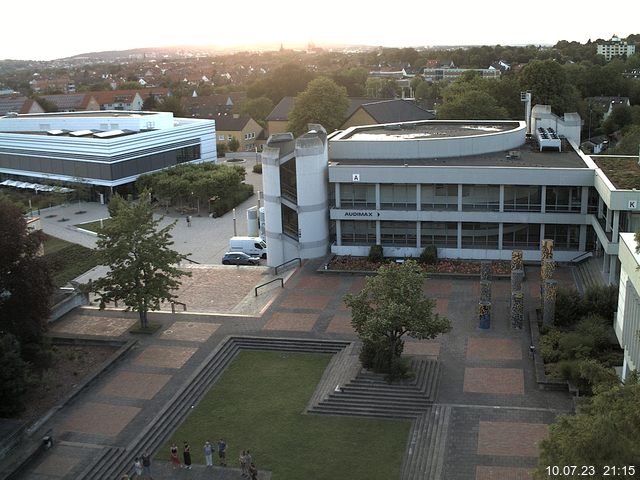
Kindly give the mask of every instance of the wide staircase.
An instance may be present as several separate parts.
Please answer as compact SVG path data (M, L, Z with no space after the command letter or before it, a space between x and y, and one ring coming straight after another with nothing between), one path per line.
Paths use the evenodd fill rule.
M190 376L182 389L176 392L169 402L158 412L152 421L129 444L127 448L113 447L105 447L96 457L93 462L78 475L77 479L110 480L120 478L123 473L131 474L134 459L145 451L154 452L185 419L193 405L197 404L214 382L218 379L241 350L250 350L327 353L336 354L350 345L348 341L251 337L232 337L224 340Z
M606 282L603 274L601 270L602 262L602 258L596 257L591 257L581 262L573 267L574 278L575 278L578 290L583 294L588 288L596 286L606 286Z
M440 370L439 361L431 359L414 359L411 365L414 375L413 379L391 383L387 382L384 375L371 372L365 369L360 369L355 377L343 384L336 384L334 389L329 392L327 396L307 410L311 413L393 418L414 418L429 410L435 399Z

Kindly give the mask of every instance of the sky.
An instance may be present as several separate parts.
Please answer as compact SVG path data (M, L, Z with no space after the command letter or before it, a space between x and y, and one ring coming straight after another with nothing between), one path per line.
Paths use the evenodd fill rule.
M609 38L615 34L621 37L640 32L640 0L622 0L615 3L615 13L606 10L606 2L590 0L533 1L513 0L417 0L401 2L366 0L244 0L240 1L190 0L149 2L116 0L104 2L32 0L26 3L10 0L2 4L2 16L12 21L3 22L0 44L0 59L50 60L89 52L178 45L210 45L224 47L262 43L287 46L304 45L311 41L320 46L324 44L350 44L395 47L445 45L489 45L554 44L560 40L573 40L585 43L588 39Z

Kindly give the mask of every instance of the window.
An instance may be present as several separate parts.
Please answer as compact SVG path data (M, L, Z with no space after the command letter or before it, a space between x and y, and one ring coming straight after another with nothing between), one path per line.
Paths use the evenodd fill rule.
M456 211L458 207L458 184L426 184L421 186L421 206L422 210L451 210Z
M579 213L581 208L581 195L582 187L576 187L552 186L547 186L546 191L546 199L545 208L547 212L575 212Z
M415 184L380 184L380 203L381 209L404 210L416 210L416 188Z
M376 221L341 220L341 239L342 245L376 245Z
M342 183L340 186L340 200L341 208L353 208L376 209L376 193L374 184L354 184Z
M431 245L441 248L457 248L457 230L458 232L457 222L421 222L421 245L423 248Z
M177 163L182 163L195 160L200 159L200 145L193 145L195 146L185 147L177 150L177 154L176 159Z
M521 211L532 211L541 212L541 186L507 186L504 187L504 212Z
M540 246L540 224L513 224L505 223L503 226L503 249L507 250L512 249L537 250Z
M382 221L380 226L381 234L381 245L396 246L416 247L416 222L388 221Z
M579 225L565 225L545 224L545 234L544 232L545 239L550 239L554 241L554 249L561 250L578 250L579 246Z
M499 211L500 193L500 189L499 185L462 185L462 211L472 211L476 210L485 211Z
M462 224L462 248L491 249L498 249L498 241L499 225L496 223L480 223L468 222Z
M218 135L220 136L218 137L220 141L224 141L225 140L225 136L224 134L220 134L222 135Z

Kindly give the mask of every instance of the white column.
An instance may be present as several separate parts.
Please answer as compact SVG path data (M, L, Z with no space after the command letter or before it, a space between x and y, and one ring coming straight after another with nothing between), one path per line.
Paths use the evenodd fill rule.
M607 210L605 224L605 230L608 234L608 232L612 232L612 228L611 226L612 222L611 209L608 208Z
M504 212L504 185L502 184L500 185L499 194L499 212Z
M541 213L546 213L546 185L543 185L541 189Z
M581 251L585 251L586 249L587 225L582 225L580 226L579 235L579 250Z
M463 188L462 184L458 184L457 206L458 207L457 209L459 212L462 211L462 194L463 196L462 188Z
M416 209L417 211L421 211L421 184L416 184Z
M545 224L540 224L540 244L538 248L539 251L542 247L542 242L545 238Z
M611 255L609 269L609 276L608 281L609 285L614 285L617 281L617 255Z
M498 243L498 250L502 250L503 248L503 224L501 221L499 224Z
M458 222L457 225L457 248L460 249L462 248L462 222Z
M587 214L588 212L588 203L589 191L589 187L582 187L581 202L581 209L580 213L583 214Z
M381 230L380 221L378 220L376 220L376 243L377 245L381 245Z
M376 206L376 210L380 210L381 209L380 204L381 206L380 184L378 182L375 186L375 192Z
M342 246L341 239L341 220L336 220L336 245L338 246Z
M416 246L418 249L422 248L421 245L421 223L422 222L418 221L416 223Z
M618 243L619 224L620 222L620 212L619 210L615 210L613 214L613 231L612 242L614 243Z
M340 184L341 183L337 182L333 185L335 185L335 206L337 209L341 208L340 188Z

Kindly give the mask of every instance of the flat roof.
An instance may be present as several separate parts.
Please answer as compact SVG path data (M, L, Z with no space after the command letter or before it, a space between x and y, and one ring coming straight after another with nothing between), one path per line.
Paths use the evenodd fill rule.
M27 119L32 118L41 118L64 117L72 118L93 117L108 117L112 118L127 117L131 118L144 116L157 115L162 112L142 111L127 111L102 110L98 111L87 111L65 112L35 113L37 114L21 114L15 117L8 117L14 119L18 119L23 118Z
M618 156L600 156L592 155L591 158L613 184L615 188L625 190L640 189L640 171L639 158L634 156L616 157Z
M429 120L431 121L368 126L360 126L345 130L342 135L338 135L332 140L374 141L379 140L412 140L433 138L464 137L483 135L508 131L520 128L520 122L516 121L449 121Z
M550 168L589 168L581 156L571 147L567 151L548 150L540 152L534 145L527 143L516 149L482 154L457 157L418 159L404 159L400 158L386 159L348 159L330 160L329 165L334 166L364 165L371 166L427 166L434 167L438 166L445 167L503 167Z

